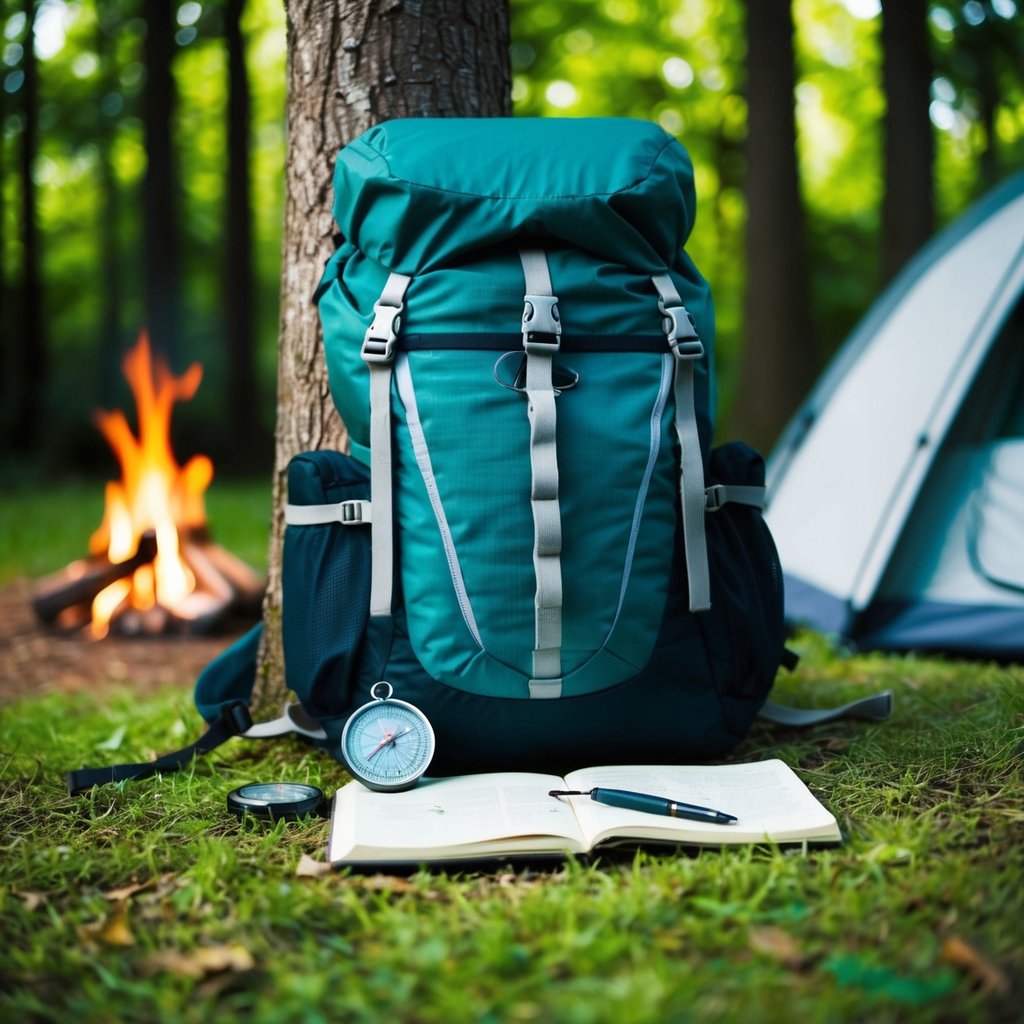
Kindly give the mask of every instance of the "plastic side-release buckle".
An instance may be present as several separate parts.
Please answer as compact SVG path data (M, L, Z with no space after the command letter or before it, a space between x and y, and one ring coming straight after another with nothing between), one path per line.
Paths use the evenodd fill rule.
M678 359L691 360L703 358L704 349L689 312L684 306L666 306L663 300L659 300L659 308L663 316L663 328L672 351Z
M391 363L394 359L394 350L400 325L400 317L404 306L390 306L377 302L374 306L374 318L365 334L361 352L362 360L368 364L377 363Z
M524 298L524 307L522 321L524 348L527 352L534 351L557 351L560 345L561 328L556 296L527 294Z

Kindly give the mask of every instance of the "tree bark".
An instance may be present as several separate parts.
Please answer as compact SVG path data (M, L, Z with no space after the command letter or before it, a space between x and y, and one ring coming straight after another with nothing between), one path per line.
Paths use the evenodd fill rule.
M928 0L883 0L882 10L883 85L887 100L887 110L884 123L884 193L882 218L881 265L883 282L889 281L932 234L934 222L933 180L934 142L929 112L932 68L928 40Z
M16 336L11 316L6 260L2 254L7 253L6 190L7 175L4 140L0 137L0 337L13 340ZM12 343L8 342L0 352L0 422L0 428L5 434L14 426L7 411L13 408L16 393L13 380L16 370ZM0 88L0 124L7 124L9 105L9 93ZM7 11L6 5L1 5L0 14L6 22Z
M732 433L767 451L817 375L817 363L810 322L804 228L796 147L793 27L790 0L750 0L746 3L748 131L746 143L745 193L747 208L745 247L746 275L743 307L744 339L736 401L731 418Z
M144 50L146 77L142 106L147 164L143 187L144 255L143 259L146 324L153 344L174 365L179 354L179 299L180 277L179 207L177 170L173 140L173 125L176 92L172 72L174 49L174 14L177 5L170 0L148 0L143 7L146 23Z
M21 92L23 119L19 153L19 172L22 207L20 229L22 252L19 312L19 329L17 333L16 406L11 439L13 449L22 454L32 454L39 445L48 373L47 347L43 319L43 288L40 264L40 245L36 193L33 172L38 146L38 65L34 50L37 0L25 0L22 7L27 23L23 44L22 70L24 77Z
M331 402L318 318L310 300L324 265L333 250L332 177L337 150L378 121L399 117L448 116L500 116L510 113L507 1L499 0L286 0L288 43L287 158L278 376L278 413L267 597L264 608L265 636L252 706L261 712L276 711L285 693L280 624L280 589L286 468L291 457L301 451L331 447L347 449L347 433Z
M113 161L113 152L116 134L116 121L99 110L96 136L99 152L99 189L101 197L98 226L100 275L103 284L100 301L99 342L99 397L102 408L111 408L115 402L125 339L122 335L122 278L120 230L121 196ZM108 0L97 3L96 51L100 62L100 73L96 95L97 109L104 94L115 92L118 87L118 69L115 56L117 27L120 14Z
M225 8L225 36L228 59L227 172L227 240L230 257L225 260L225 338L227 349L227 402L229 446L233 468L253 469L263 464L269 438L264 432L261 418L255 362L255 339L253 297L253 241L250 168L251 97L241 23L246 0L227 0Z

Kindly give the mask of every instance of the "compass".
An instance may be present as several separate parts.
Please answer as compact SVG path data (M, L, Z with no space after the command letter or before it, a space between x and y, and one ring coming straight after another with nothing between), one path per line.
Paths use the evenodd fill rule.
M341 739L341 753L351 774L370 789L380 791L399 791L413 787L426 770L433 756L435 745L433 729L424 714L416 707L404 701L393 698L393 687L387 681L379 681L370 688L371 701L355 710L346 723Z
M319 812L324 801L324 792L318 787L301 783L285 782L253 782L231 791L227 796L228 809L240 817L247 814L272 821L283 820L295 820Z

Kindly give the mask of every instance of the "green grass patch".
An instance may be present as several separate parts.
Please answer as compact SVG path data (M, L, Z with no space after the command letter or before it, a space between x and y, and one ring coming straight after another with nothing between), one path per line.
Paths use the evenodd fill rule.
M193 738L199 725L188 694L172 690L142 702L127 689L105 699L54 695L0 709L0 876L0 1009L7 1020L175 1021L465 1021L652 1022L722 1020L1008 1021L1017 1017L1024 976L1021 922L1024 918L1024 669L878 656L842 658L809 636L801 671L781 683L779 696L812 704L837 702L886 685L896 690L896 717L886 724L839 723L800 732L758 725L736 759L782 756L836 814L848 838L840 849L741 848L631 857L540 872L523 870L474 875L419 873L407 878L337 872L314 878L295 874L303 854L322 858L328 826L323 820L266 827L239 823L225 808L226 791L248 780L287 778L335 789L347 776L331 759L295 742L231 742L184 772L67 797L62 773L80 765L146 758Z
M19 577L34 579L55 571L88 553L88 540L102 520L105 481L99 478L92 480L69 480L42 488L12 485L6 488L0 500L0 587ZM207 514L214 539L258 570L266 567L271 501L269 481L240 481L215 479L207 493Z

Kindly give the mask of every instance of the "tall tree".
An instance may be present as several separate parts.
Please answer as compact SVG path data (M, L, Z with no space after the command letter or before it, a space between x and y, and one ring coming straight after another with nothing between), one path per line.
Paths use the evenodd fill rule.
M0 337L12 339L15 335L10 316L10 306L8 290L7 254L6 163L6 145L5 132L0 129ZM15 365L12 359L14 346L8 342L0 353L0 411L0 430L10 429L6 412L12 405L15 392L12 379L15 371ZM0 87L0 125L6 125L8 114L8 92ZM6 3L0 0L0 25L6 26L8 13Z
M225 37L228 60L227 166L227 243L230 256L225 262L225 336L227 347L227 407L230 447L233 463L251 468L261 463L266 441L262 426L255 365L253 237L250 162L251 98L241 20L246 6L245 0L227 0L225 7Z
M99 326L100 384L99 396L101 405L108 408L115 400L116 384L120 377L120 364L123 352L121 317L123 299L120 230L120 191L113 162L113 154L117 133L116 119L104 113L104 98L116 94L118 87L118 69L115 58L115 39L120 21L119 6L107 0L97 0L96 52L99 63L99 73L97 81L98 115L96 135L99 153L99 191L101 198L98 217L100 279L103 283L100 298L101 305Z
M25 0L22 10L27 21L23 40L21 100L22 104L22 126L19 157L19 176L22 203L20 231L22 256L18 329L17 333L16 408L11 439L14 450L26 454L33 452L38 445L48 372L47 350L43 317L42 279L40 263L40 245L34 169L38 145L38 64L35 52L35 23L38 6L37 0Z
M394 117L507 115L510 108L507 0L423 0L417 3L378 3L373 0L286 0L288 55L286 201L284 231L278 378L278 411L268 592L264 613L267 629L254 703L265 708L277 702L283 687L280 638L280 567L286 466L293 455L303 450L347 446L347 433L330 400L319 321L309 302L325 262L332 251L331 180L337 149L376 122Z
M147 325L153 344L173 362L178 353L180 269L179 203L173 131L176 93L172 67L175 50L174 31L176 4L173 0L148 0L142 5L146 27L144 54L146 77L142 104L146 157L146 171L143 186L144 292Z
M929 112L932 65L929 51L928 0L882 0L883 83L887 104L884 126L884 190L882 224L881 265L883 280L889 280L931 235L934 221L933 181L934 141Z
M745 250L746 280L743 304L744 342L732 430L766 451L813 381L817 368L811 329L803 215L797 157L794 100L795 73L791 0L746 0L748 124L744 189L747 207Z

